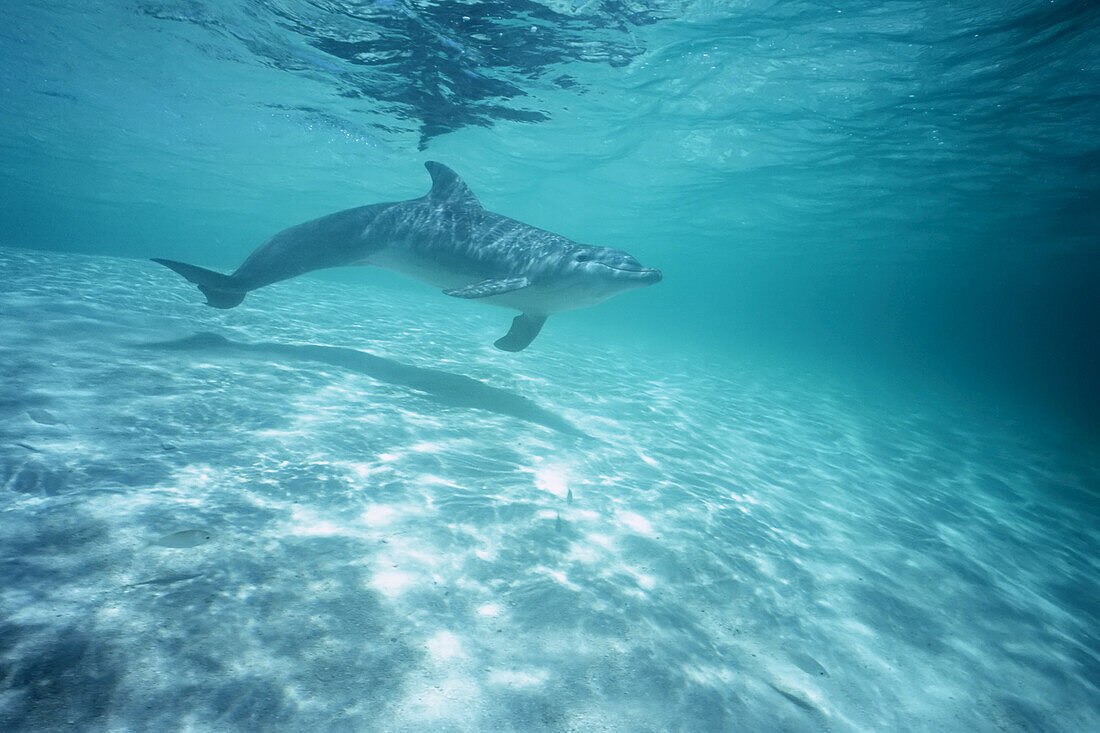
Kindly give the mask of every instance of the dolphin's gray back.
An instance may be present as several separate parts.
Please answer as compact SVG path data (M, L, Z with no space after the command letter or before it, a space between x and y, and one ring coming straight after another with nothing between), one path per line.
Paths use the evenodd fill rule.
M432 178L432 189L424 196L415 200L395 204L378 213L366 234L377 246L370 263L405 274L438 287L451 288L466 286L487 279L498 279L535 274L533 270L558 262L562 249L573 243L565 238L484 209L469 187L452 169L430 160L425 164Z
M563 237L486 210L461 178L445 165L428 162L433 184L427 195L410 201L375 204L342 211L280 231L252 253L231 277L243 289L250 290L319 269L369 263L399 272L439 287L450 288L469 285L484 279L537 274L558 262L563 249L574 243Z
M483 279L509 277L528 272L540 263L556 262L562 247L572 243L568 239L492 212L477 205L437 205L428 196L417 200L394 205L378 214L369 231L371 239L385 243L386 251L379 251L375 264L399 270L420 265L437 270L440 278L432 278L423 273L418 277L441 287L469 284Z

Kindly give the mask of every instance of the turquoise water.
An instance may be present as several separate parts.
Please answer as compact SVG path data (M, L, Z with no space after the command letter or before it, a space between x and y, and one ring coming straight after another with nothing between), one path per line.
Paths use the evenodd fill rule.
M1100 728L1098 370L1100 10L1089 2L955 3L573 2L138 2L7 3L0 13L0 365L0 726L5 730L587 730L1079 731ZM324 271L263 288L232 311L207 308L193 287L147 258L166 257L229 272L273 232L343 208L424 195L427 159L451 165L489 209L583 242L623 249L664 272L662 283L552 318L530 347L515 355L493 349L513 313L470 303L375 267Z

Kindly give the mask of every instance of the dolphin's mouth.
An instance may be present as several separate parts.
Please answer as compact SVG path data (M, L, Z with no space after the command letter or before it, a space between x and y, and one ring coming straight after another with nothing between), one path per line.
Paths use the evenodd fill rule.
M661 281L663 278L661 271L655 268L610 265L605 263L597 263L602 266L620 273L631 276L631 279L637 279L647 284L654 284Z

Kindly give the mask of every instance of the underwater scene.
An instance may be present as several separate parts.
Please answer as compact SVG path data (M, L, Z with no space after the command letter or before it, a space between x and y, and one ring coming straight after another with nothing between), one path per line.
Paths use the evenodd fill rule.
M1084 0L822 2L818 0L10 0L0 11L0 731L1100 731L1100 5Z

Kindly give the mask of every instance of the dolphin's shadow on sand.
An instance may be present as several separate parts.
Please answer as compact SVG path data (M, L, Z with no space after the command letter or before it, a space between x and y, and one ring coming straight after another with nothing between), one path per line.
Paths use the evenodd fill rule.
M317 362L359 373L384 382L409 388L427 395L445 405L486 410L546 427L564 434L580 438L591 438L560 416L541 407L529 399L504 389L490 386L472 378L435 369L413 366L350 348L314 345L299 345L275 343L248 343L233 341L215 333L199 333L192 336L170 341L136 344L139 348L158 348L172 350L222 350L237 355L276 356L295 360Z

